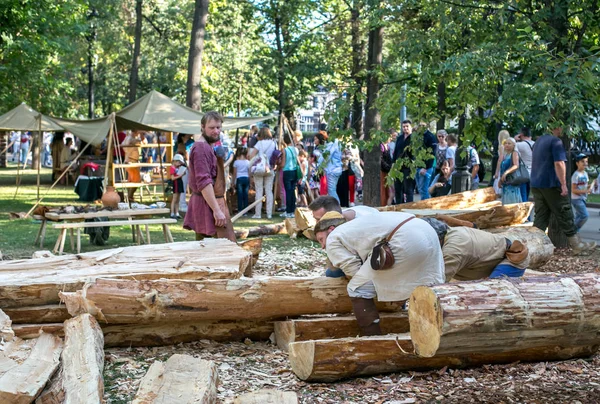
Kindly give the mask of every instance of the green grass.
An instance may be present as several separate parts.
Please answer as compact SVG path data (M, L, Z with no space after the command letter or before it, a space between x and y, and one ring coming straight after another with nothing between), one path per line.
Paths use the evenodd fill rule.
M0 233L0 250L4 259L30 258L34 251L40 250L39 245L33 245L40 223L32 218L9 220L9 212L28 212L37 200L36 171L32 170L21 170L21 184L17 190L16 183L17 171L15 165L9 163L9 167L0 169L0 225L2 229ZM82 206L90 204L86 202L80 202L72 186L57 185L51 191L51 169L42 169L40 195L44 198L41 204L50 207L56 207L69 205ZM87 237L82 239L82 252L135 245L132 241L131 229L127 227L111 227L110 232L110 237L106 245L102 247L90 245ZM291 240L287 235L265 237L265 245L280 248L287 248L311 245L312 241L304 239ZM270 220L264 218L260 220L243 217L235 222L235 228L239 229L274 223L278 223L283 220L277 216ZM194 232L183 230L181 221L177 224L170 226L174 241L191 241L195 239ZM43 249L52 250L59 232L48 225ZM164 242L161 226L150 226L151 239L153 243ZM65 253L71 252L68 239L65 246ZM152 203L146 195L143 202Z

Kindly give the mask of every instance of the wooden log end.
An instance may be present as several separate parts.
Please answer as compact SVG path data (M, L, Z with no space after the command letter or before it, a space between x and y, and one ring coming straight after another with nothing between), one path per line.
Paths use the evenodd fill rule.
M295 327L292 321L279 321L274 323L274 330L276 343L279 348L284 351L288 352L290 342L294 342L296 338L295 331Z
M411 339L414 345L415 353L422 357L433 357L437 351L440 345L442 330L443 315L440 305L438 296L428 287L424 286L420 286L413 291L410 298L408 309L409 320Z
M308 341L289 343L289 356L290 364L295 375L300 379L306 381L310 381L313 370L315 354L315 346L314 341L310 340Z

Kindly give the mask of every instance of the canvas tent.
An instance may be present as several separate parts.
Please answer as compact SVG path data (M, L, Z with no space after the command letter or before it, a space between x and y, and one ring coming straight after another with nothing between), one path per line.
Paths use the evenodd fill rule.
M0 116L0 130L5 131L13 130L18 131L39 131L40 129L43 131L55 131L62 130L62 128L45 115L41 114L24 103L23 103ZM40 125L40 116L41 118L41 128Z

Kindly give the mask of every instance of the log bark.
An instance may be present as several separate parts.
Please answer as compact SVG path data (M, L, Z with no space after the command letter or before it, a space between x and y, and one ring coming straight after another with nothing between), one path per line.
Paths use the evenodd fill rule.
M267 341L274 330L273 323L264 321L238 321L224 320L222 321L200 321L180 323L129 324L105 325L101 326L104 336L104 347L128 347L161 346L170 345L207 339L219 342L239 342L249 339L253 341ZM64 336L64 330L62 322L53 324L27 324L15 325L15 335L23 339L36 338L41 331L59 336Z
M325 339L336 339L360 336L360 332L355 316L349 317L331 317L300 319L296 319L278 322L274 322L275 339L279 348L285 351L288 351L290 343L301 341ZM408 316L406 312L398 313L382 313L380 321L381 329L384 334L393 333L405 333L409 331L409 327Z
M307 208L296 208L295 213L295 222L298 228L303 231L307 229L313 229L316 224L316 219L314 218L311 210Z
M36 306L15 308L6 308L5 310L6 314L10 317L14 325L19 324L31 324L54 323L62 322L72 317L71 316L64 305L55 304L55 305Z
M65 404L88 403L102 403L104 393L103 370L104 364L103 335L99 325L95 318L88 314L83 314L64 322L65 346L62 356L62 386L65 396Z
M168 404L172 403L187 404L211 404L217 402L217 386L218 380L217 367L214 362L192 357L188 355L174 354L165 363L157 361L153 363L142 380L132 404Z
M367 376L413 370L421 370L436 369L445 367L456 368L504 363L561 360L590 356L598 349L596 344L577 346L546 345L525 349L508 346L501 352L483 352L472 350L467 353L453 354L450 350L445 354L439 354L429 358L418 357L415 353L409 335L391 335L386 336L304 341L290 344L289 354L292 371L302 380L316 382L332 382L346 378ZM467 334L463 339L472 340Z
M539 268L546 264L553 256L554 252L554 246L547 235L542 231L532 226L527 227L523 226L521 227L509 227L485 230L495 234L501 235L512 240L519 240L527 243L527 246L529 250L529 262L527 266L528 268L533 269Z
M298 404L298 398L296 393L291 391L283 391L263 389L258 391L244 394L235 398L233 402L235 404Z
M9 316L4 312L0 309L0 341L11 341L15 336L14 332L12 328L12 322Z
M598 334L600 326L600 273L558 277L531 277L518 279L494 280L475 282L461 282L428 287L422 286L415 289L410 297L409 310L410 331L417 355L431 357L437 353L454 352L466 353L471 352L501 353L508 349L525 349L550 345L559 346L600 345Z
M35 398L42 390L59 365L61 352L63 348L61 339L49 334L43 334L35 341L35 345L25 361L13 367L0 378L0 402L14 404L29 403L33 402Z
M61 365L51 378L42 392L36 400L34 404L63 404L65 401L65 395L64 391L62 387L62 367Z
M407 209L441 209L445 210L454 209L467 209L477 205L495 201L497 197L492 187L487 187L472 191L468 191L451 195L427 199L427 200L389 206L378 208L381 211L401 211Z
M243 239L251 237L255 237L273 235L282 234L286 234L286 228L283 222L279 224L264 225L247 229L235 230L235 234L237 239Z
M80 289L88 279L98 277L131 277L137 279L175 278L182 279L201 279L205 278L230 279L239 278L251 261L251 254L230 241L221 239L208 239L203 241L185 242L120 248L76 255L24 260L4 261L0 263L0 308L21 307L54 304L59 302L58 291L74 291ZM28 276L22 276L25 270Z
M273 277L259 277L233 280L218 280L196 281L174 280L141 281L117 279L98 279L87 284L84 289L75 293L61 293L61 298L65 303L70 314L75 315L87 312L110 324L128 324L162 322L178 322L208 320L271 320L313 314L348 313L352 311L352 306L346 290L347 280L340 278L316 277L312 278ZM395 311L401 307L401 303L384 303L379 306L381 311Z

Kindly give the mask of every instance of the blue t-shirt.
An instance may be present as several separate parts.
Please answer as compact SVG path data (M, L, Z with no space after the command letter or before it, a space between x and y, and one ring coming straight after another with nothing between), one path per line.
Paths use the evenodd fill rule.
M530 184L532 188L550 188L561 187L560 182L556 174L554 166L555 162L567 160L565 150L561 141L558 137L550 135L545 135L536 140L533 150Z

